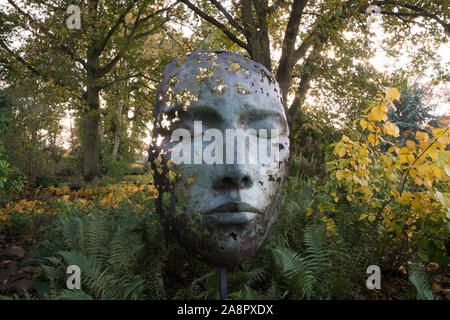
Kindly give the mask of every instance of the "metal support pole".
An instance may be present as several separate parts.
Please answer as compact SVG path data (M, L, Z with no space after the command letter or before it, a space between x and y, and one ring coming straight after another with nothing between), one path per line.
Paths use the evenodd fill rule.
M221 300L225 300L227 297L227 269L225 268L220 268L220 296Z

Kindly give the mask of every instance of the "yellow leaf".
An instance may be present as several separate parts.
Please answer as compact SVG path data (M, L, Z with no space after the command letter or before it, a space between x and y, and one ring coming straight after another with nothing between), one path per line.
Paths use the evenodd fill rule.
M369 216L366 214L361 214L361 215L358 220L363 220Z
M361 178L361 183L362 185L367 187L368 185L368 181L367 180L363 178L362 180Z
M424 151L425 150L429 147L430 143L422 141L419 141L419 146L421 151Z
M424 132L417 132L416 135L416 139L421 142L427 142L429 140L429 136L428 133Z
M16 204L11 210L11 211L15 211L21 213L23 213L23 211L22 207L18 204Z
M357 183L362 184L360 178L358 176L354 175L352 176L354 183Z
M309 207L306 213L306 216L308 216L312 215L313 212L311 208Z
M399 130L398 126L391 122L386 122L383 127L385 132L386 133L395 137L398 137L399 135Z
M194 178L192 177L188 177L190 178L186 178L188 179L186 180L188 184L192 184L194 182Z
M450 193L442 193L438 191L436 191L435 196L441 203L444 208L449 208L450 206Z
M400 100L400 93L397 88L386 88L386 92L385 97L386 101L391 102L391 104L393 100L401 101Z
M418 186L421 186L423 183L423 179L418 176L414 176L413 178L415 182Z
M438 156L438 150L433 148L430 148L427 153L433 160L437 160Z
M378 109L374 109L369 113L368 118L369 121L381 121L385 119L387 119L387 114L383 111L382 110L377 108Z
M406 143L406 145L409 149L414 150L416 146L416 143L415 142L411 140L407 140Z
M360 126L364 129L366 129L368 124L366 120L362 119L360 121Z
M437 179L441 179L442 173L442 169L438 167L434 164L430 164L430 167L432 172Z
M441 135L438 139L438 142L445 148L449 143L450 145L450 136L448 135Z
M425 177L423 178L430 177L432 174L431 168L430 166L426 164L423 164L416 167L416 168L420 176Z
M345 147L341 147L338 152L339 157L341 157L341 158L345 156L346 152L346 148Z
M375 216L374 215L370 215L368 218L369 221L372 222L375 220Z
M391 172L389 170L385 170L385 174L386 176L389 180L393 180L393 176Z
M336 173L336 177L339 181L340 180L344 177L344 171L342 170L338 170Z
M424 186L425 186L430 189L432 188L432 181L429 179L424 179Z
M373 195L369 188L365 187L367 188L363 188L362 191L366 196L371 197Z
M368 139L369 143L373 145L373 146L377 146L379 143L379 142L376 138L374 134L369 134Z
M399 152L398 157L401 163L411 163L414 161L414 157L409 149L405 147L402 147Z

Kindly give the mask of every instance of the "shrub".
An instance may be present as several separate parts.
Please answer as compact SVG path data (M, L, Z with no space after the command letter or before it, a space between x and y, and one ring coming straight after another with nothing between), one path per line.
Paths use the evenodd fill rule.
M8 201L16 197L18 192L22 191L26 182L24 175L15 167L11 166L4 158L4 149L0 142L0 206L4 205Z

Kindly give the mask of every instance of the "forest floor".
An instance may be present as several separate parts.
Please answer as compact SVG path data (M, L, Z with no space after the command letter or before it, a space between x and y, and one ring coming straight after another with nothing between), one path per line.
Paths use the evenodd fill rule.
M69 203L82 210L98 204L115 208L122 202L126 202L139 209L141 205L132 197L138 194L143 199L153 199L158 195L153 185L145 183L132 182L128 181L104 186L96 186L79 189L71 189L67 186L60 188L53 187L37 190L26 198L9 203L0 210L0 231L2 226L6 231L0 232L0 295L9 295L15 293L21 296L24 291L38 295L48 289L48 284L33 280L40 277L43 271L41 265L44 261L45 257L53 254L52 249L51 239L49 227L56 217L53 213L57 211L58 206ZM382 285L380 290L364 290L352 293L352 299L373 300L401 300L410 298L414 293L409 282L407 271L401 269L382 272ZM195 278L195 274L189 274L189 270L181 271L177 269L174 273L173 270L165 274L164 284L170 287L173 283L190 281L186 279ZM437 298L444 299L450 290L450 282L436 281L444 285L433 284L432 290ZM430 274L437 273L437 268L432 267L426 272ZM168 288L168 292L172 291Z

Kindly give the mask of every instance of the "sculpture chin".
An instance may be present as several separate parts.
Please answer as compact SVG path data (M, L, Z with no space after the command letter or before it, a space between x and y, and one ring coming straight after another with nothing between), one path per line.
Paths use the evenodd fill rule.
M165 211L163 215L170 234L174 235L182 247L186 248L189 253L203 262L213 266L230 268L241 264L248 258L256 253L264 244L269 238L276 223L278 216L278 208L281 192L281 187L277 193L278 197L273 199L272 205L268 206L263 212L245 211L236 211L228 212L220 211L221 208L235 208L234 204L227 204L218 207L219 211L215 210L209 210L201 215L201 223L198 219L199 217L189 213L189 211L179 215ZM246 204L240 203L239 206L246 208ZM196 229L192 229L194 225Z
M220 217L220 222L209 224L210 232L206 231L196 235L189 235L183 231L176 232L179 243L184 247L194 256L203 262L215 267L226 267L230 268L241 264L248 258L256 253L270 236L273 226L264 228L256 224L255 218L248 222L237 221L240 223L225 221ZM258 228L265 231L263 234L252 231ZM236 220L243 219L240 215ZM256 215L255 212L248 216Z

